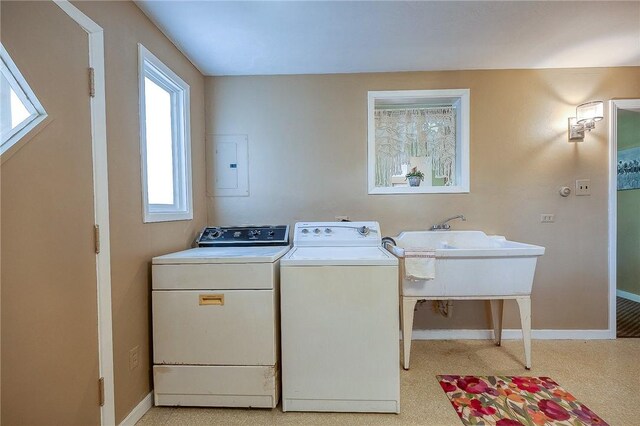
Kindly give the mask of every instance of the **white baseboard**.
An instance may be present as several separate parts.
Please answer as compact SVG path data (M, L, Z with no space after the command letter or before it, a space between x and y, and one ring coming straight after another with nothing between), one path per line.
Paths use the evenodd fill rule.
M619 297L640 303L640 295L639 295L621 290L618 289L615 294Z
M489 329L482 330L478 329L467 330L461 329L436 329L432 330L413 330L412 337L413 340L480 340L493 339L493 330ZM547 340L586 340L609 339L615 339L615 334L606 329L598 330L543 330L532 330L532 339ZM502 336L504 340L511 340L522 339L522 331L519 329L504 329Z
M150 392L127 416L120 424L120 426L134 426L144 415L148 411L152 408L153 404L153 392Z

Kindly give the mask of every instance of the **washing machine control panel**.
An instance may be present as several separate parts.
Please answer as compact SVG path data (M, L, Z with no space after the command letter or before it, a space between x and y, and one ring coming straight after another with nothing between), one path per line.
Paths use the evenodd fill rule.
M269 225L265 226L246 226L224 227L205 227L196 240L196 244L200 247L229 247L252 246L284 246L289 244L289 225Z
M380 227L377 222L368 221L366 222L300 222L295 224L294 239L294 246L377 246L381 245L381 236Z

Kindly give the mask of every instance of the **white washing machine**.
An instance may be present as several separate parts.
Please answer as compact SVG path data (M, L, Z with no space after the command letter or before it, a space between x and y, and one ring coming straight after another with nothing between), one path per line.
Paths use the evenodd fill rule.
M279 397L279 260L289 249L288 226L206 228L197 241L200 247L153 258L152 265L152 290L154 363L153 370L155 405L192 406L257 407L272 408L277 405Z
M283 411L385 412L400 413L398 266L398 260L381 247L381 231L377 222L318 222L295 224L294 248L281 259L281 307L282 391Z

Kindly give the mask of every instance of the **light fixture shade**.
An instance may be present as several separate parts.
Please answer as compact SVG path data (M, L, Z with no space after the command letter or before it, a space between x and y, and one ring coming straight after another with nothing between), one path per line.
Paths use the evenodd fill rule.
M583 124L589 122L594 122L599 121L603 119L604 106L602 101L593 101L589 102L576 106L576 119L578 124Z

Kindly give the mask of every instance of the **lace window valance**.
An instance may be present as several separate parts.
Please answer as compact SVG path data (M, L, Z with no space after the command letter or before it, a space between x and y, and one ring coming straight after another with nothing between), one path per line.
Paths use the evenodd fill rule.
M446 186L458 185L455 181L456 171L456 112L454 107L423 107L413 106L409 108L375 109L374 113L375 125L375 185L379 187L386 187L391 186L391 175L399 175L403 173L402 165L409 165L411 157L426 157L430 158L434 178L443 178Z

